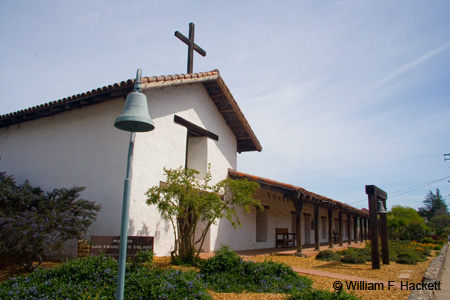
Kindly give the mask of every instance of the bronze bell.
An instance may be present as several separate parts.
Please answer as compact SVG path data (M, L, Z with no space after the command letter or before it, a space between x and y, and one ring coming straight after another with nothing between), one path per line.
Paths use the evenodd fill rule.
M385 214L388 212L385 209L385 208L382 201L380 200L379 199L377 203L378 205L378 209L377 207L378 214Z
M140 84L141 86L141 69L138 69L135 83L134 92L128 93L125 105L119 117L117 117L114 123L115 127L122 130L132 132L145 132L152 131L155 127L148 110L147 99L145 95L141 91Z

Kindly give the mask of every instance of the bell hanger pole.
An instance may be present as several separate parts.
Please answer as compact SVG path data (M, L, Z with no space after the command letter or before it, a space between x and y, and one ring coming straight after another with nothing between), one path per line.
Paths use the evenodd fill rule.
M141 87L141 69L138 69L134 86L134 91L128 94L124 108L121 114L115 121L114 126L119 129L130 132L130 139L127 160L127 164L126 177L124 181L124 186L120 235L119 263L116 300L124 300L124 290L125 276L126 260L128 236L128 226L131 184L133 157L136 132L145 132L152 131L155 127L148 111L147 98L142 92Z
M137 70L136 79L134 85L134 90L135 92L139 92L142 93L141 84L141 77L142 71L139 67Z

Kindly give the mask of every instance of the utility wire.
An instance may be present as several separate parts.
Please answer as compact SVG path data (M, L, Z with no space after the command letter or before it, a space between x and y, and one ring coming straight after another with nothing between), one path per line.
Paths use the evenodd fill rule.
M388 197L389 199L394 198L407 193L414 191L437 182L450 178L450 176L448 176L438 179L425 183L411 187L397 191L389 193L388 192ZM359 203L365 201L367 201L367 199L365 199L363 200L357 201L349 203L347 204L352 204ZM393 195L393 194L397 194L398 195Z
M450 178L450 176L448 176L438 179L422 184L405 189L390 193L388 193L390 199L391 198L398 197L398 196L414 191L424 187L428 185L430 185L446 179L449 178ZM396 194L397 195L392 195L392 194Z

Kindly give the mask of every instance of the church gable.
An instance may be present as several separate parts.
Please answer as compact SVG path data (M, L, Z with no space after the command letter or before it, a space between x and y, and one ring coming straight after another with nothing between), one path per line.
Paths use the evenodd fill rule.
M210 97L237 139L237 152L257 151L261 151L262 148L257 138L228 88L221 77L218 70L208 72L178 75L142 77L142 86L143 90L171 86L185 85L189 84L200 83L204 86ZM87 92L75 95L55 101L0 116L0 128L40 118L46 117L90 105L92 105L120 97L124 97L133 90L134 84L134 80L127 80Z

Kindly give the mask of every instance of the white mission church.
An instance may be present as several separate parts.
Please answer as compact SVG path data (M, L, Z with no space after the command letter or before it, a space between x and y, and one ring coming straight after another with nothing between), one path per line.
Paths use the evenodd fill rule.
M142 91L147 97L149 110L156 129L146 133L136 133L131 192L129 235L142 236L154 236L154 250L157 255L169 255L173 247L173 232L169 223L161 219L156 207L146 205L144 192L165 179L163 169L184 166L195 169L205 174L210 163L213 183L228 177L237 179L246 178L259 182L260 186L255 195L265 207L264 212L254 209L248 215L241 214L242 227L236 230L225 220L221 220L211 228L202 250L207 252L217 250L223 243L235 250L261 249L296 245L299 255L305 244L317 247L321 244L349 243L368 238L368 213L345 204L305 190L300 187L242 173L237 171L237 153L262 150L260 143L218 71L164 76L142 77ZM122 111L127 94L133 91L133 79L123 82L8 114L0 116L0 170L16 177L18 184L28 179L31 184L48 191L61 187L82 186L87 187L81 196L102 205L96 221L89 230L87 240L92 235L119 235L129 133L116 129L113 125L116 118ZM282 232L281 228L295 234L288 239L276 234Z

